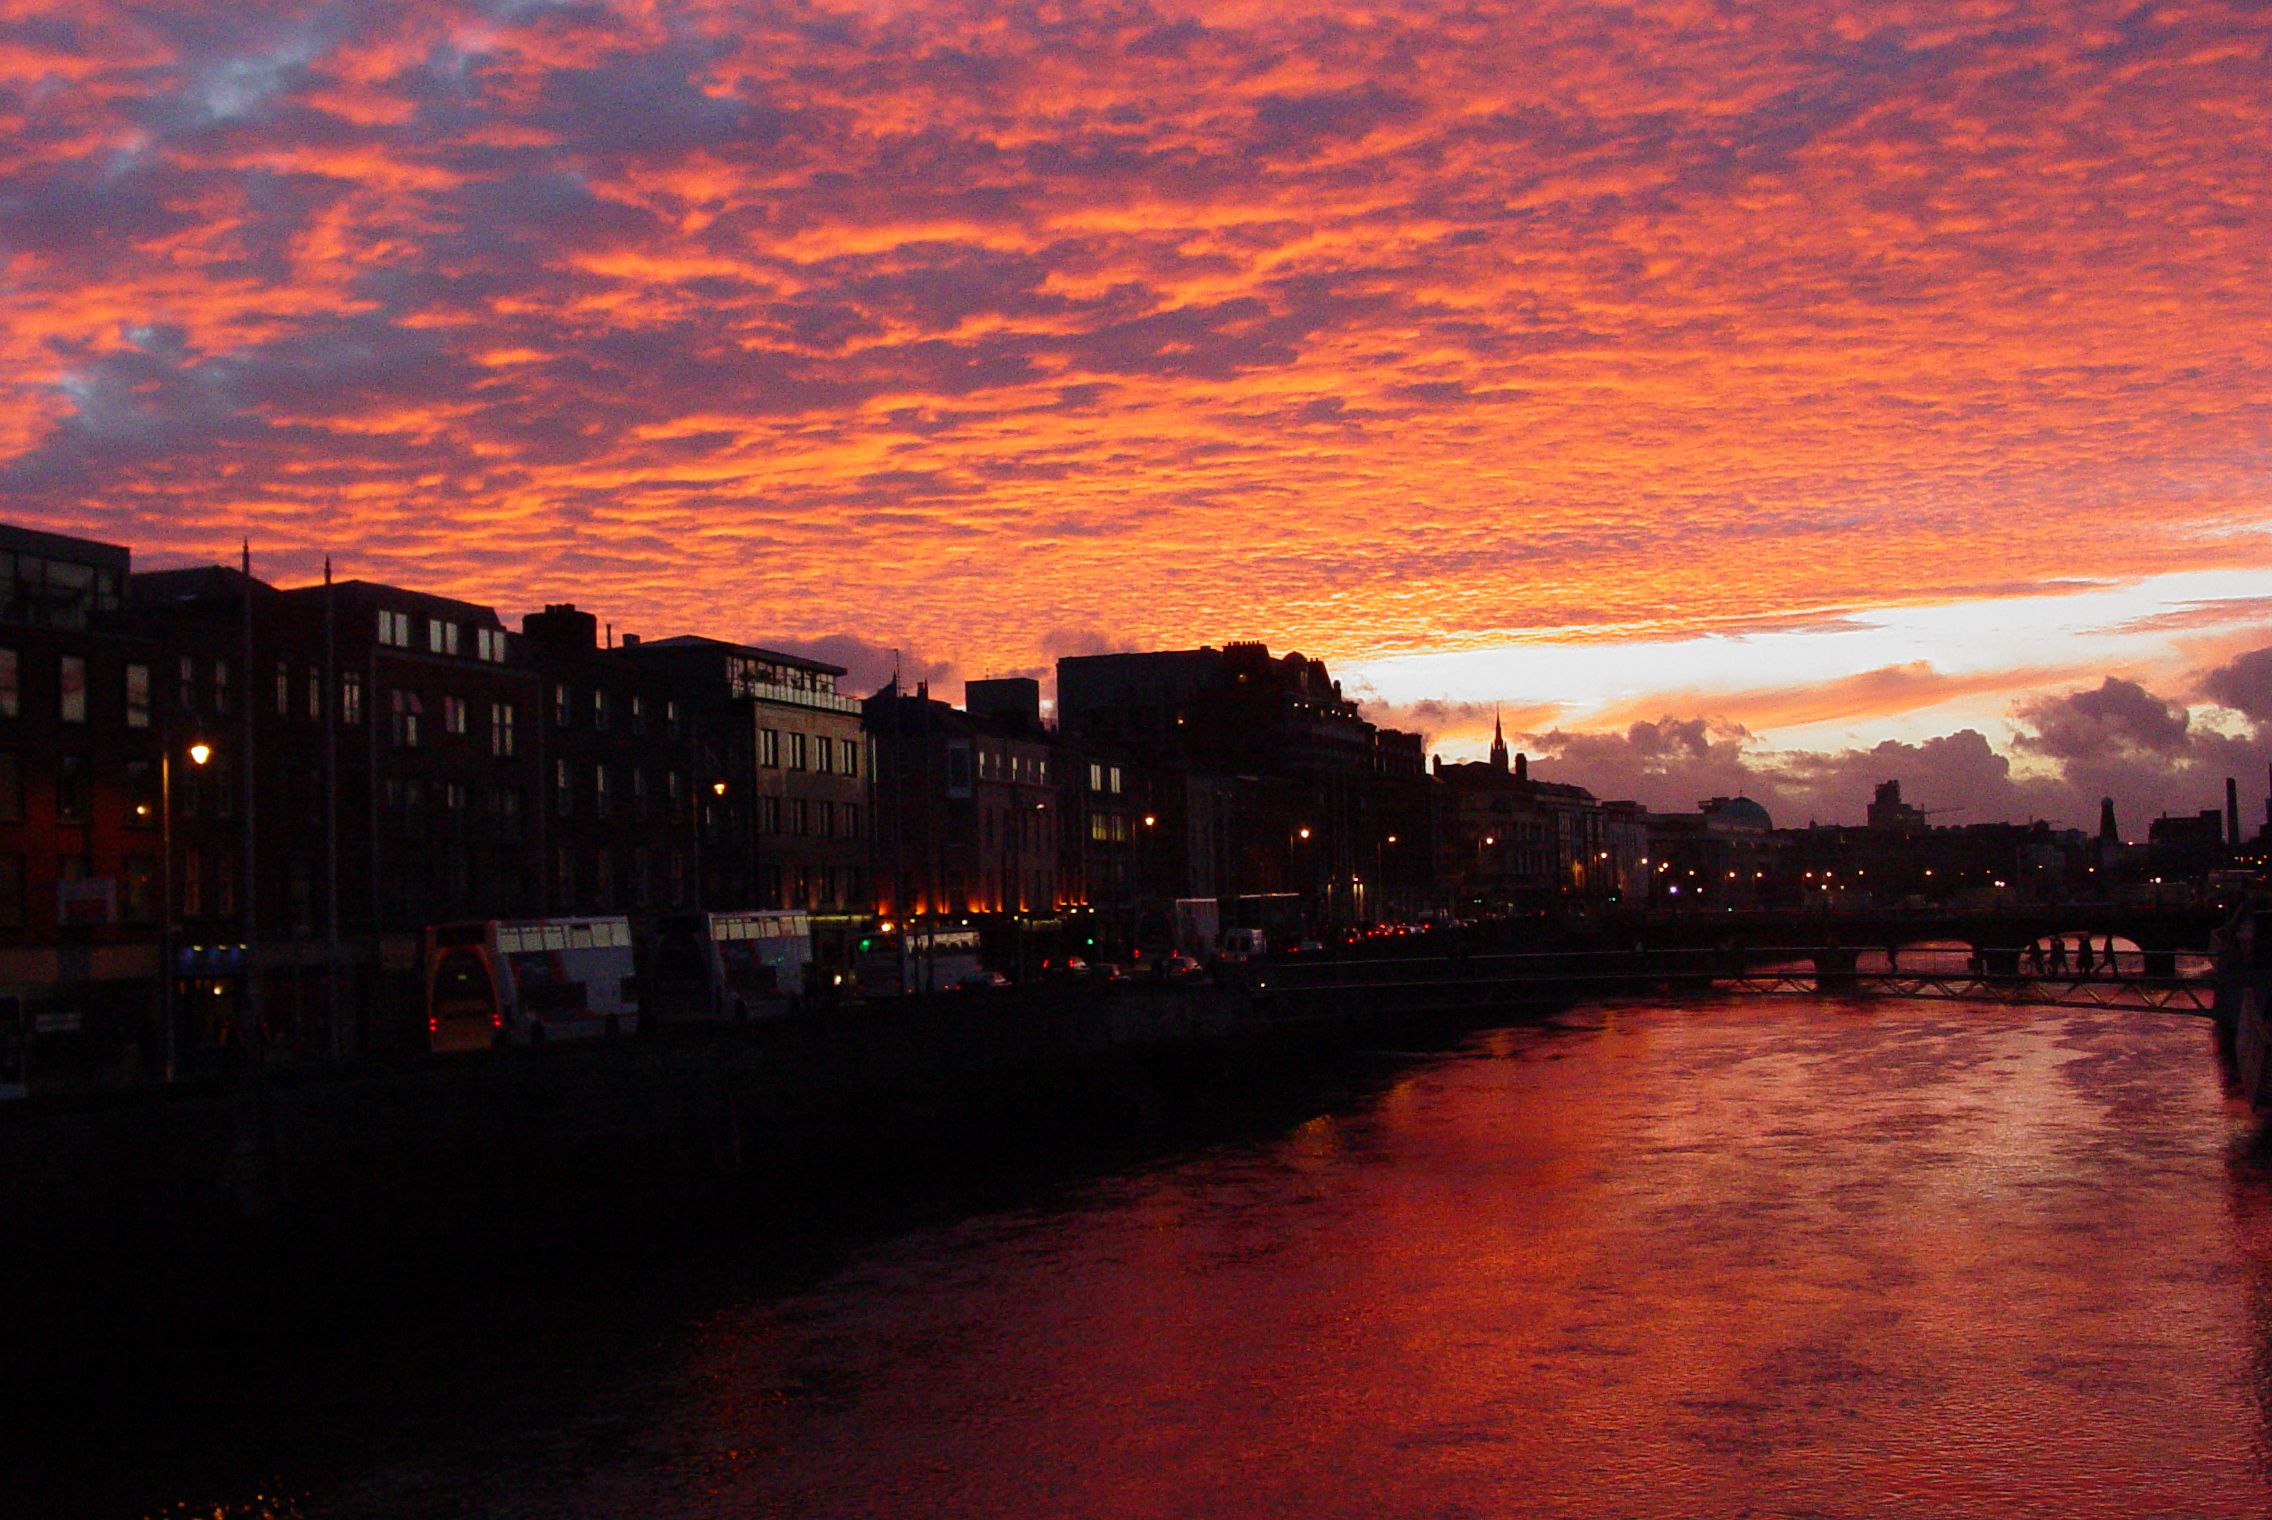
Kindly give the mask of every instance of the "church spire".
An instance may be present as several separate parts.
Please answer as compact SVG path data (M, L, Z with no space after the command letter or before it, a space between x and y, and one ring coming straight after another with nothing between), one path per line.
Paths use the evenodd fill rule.
M1495 705L1494 718L1494 736L1489 753L1489 760L1493 769L1503 773L1508 770L1509 756L1499 712Z

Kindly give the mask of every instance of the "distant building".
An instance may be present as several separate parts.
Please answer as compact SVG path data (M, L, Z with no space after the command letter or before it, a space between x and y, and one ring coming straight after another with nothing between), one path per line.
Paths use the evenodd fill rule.
M121 546L0 526L0 1088L81 1083L126 1075L153 1076L162 1060L160 930L163 909L161 784L165 731L157 694L162 647L133 631L122 610L131 557Z
M1612 898L1639 869L1646 831L1638 806L1609 812L1585 787L1533 779L1526 755L1510 755L1497 720L1487 761L1435 763L1432 773L1444 792L1436 871L1452 902L1468 909L1535 910L1568 895Z
M696 724L700 743L694 787L701 812L702 903L711 908L789 908L836 915L870 912L871 766L860 701L836 690L845 668L790 654L695 635L627 644L623 654L636 667L661 678Z
M926 683L909 695L890 687L866 700L865 719L878 753L877 912L889 917L996 914L1052 917L1061 906L1062 811L1056 746L1039 725L1038 713L996 703L975 714L931 697Z
M1928 826L1925 812L1902 800L1900 781L1888 780L1878 784L1866 814L1868 827L1881 832L1907 835L1921 832Z
M1364 719L1321 662L1293 652L1276 658L1260 643L1234 643L1217 648L1068 657L1058 664L1058 715L1062 736L1073 748L1229 786L1239 797L1222 823L1220 873L1206 872L1190 859L1169 874L1193 881L1216 873L1217 897L1296 893L1317 923L1355 923L1414 914L1433 900L1435 810L1421 736L1377 726ZM1189 852L1198 840L1179 831L1166 845Z
M1649 813L1645 900L1659 907L1744 908L1758 905L1772 869L1777 842L1768 810L1747 796L1705 799L1694 813Z
M537 804L541 735L532 732L539 688L492 608L360 580L282 590L231 569L208 567L134 576L135 614L167 650L159 695L174 779L173 874L177 1039L187 1064L224 1057L245 1037L282 1056L422 1042L419 981L420 932L430 922L544 912L543 823ZM181 755L191 742L210 748L204 766L184 766Z
M695 724L667 676L621 649L601 647L596 617L563 603L524 618L519 650L539 680L542 718L529 721L527 740L540 746L547 909L561 915L623 914L695 906L695 871L701 848L696 826L706 772Z

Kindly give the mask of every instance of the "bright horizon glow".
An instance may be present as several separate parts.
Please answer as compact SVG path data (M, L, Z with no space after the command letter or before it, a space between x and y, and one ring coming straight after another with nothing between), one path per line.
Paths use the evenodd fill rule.
M1931 680L1873 704L1857 699L1850 714L1818 721L1747 727L1772 747L1817 747L1862 736L1916 738L1964 724L2001 723L2017 700L2094 681L2103 673L2182 677L2188 666L2168 636L2136 626L2163 615L2227 602L2256 605L2226 622L2202 622L2192 631L2199 640L2235 630L2266 639L2265 578L2253 572L2212 571L2178 574L2057 594L1997 598L1943 605L1844 610L1826 617L1827 627L1660 640L1547 639L1497 648L1348 662L1338 672L1350 694L1396 706L1432 699L1487 707L1495 700L1553 710L1553 726L1584 730L1666 715L1729 713L1742 722L1743 703L1715 709L1714 701L1763 692L1804 692L1873 670L1917 664L1961 689L1967 676L1993 676L1993 686L1934 700ZM1488 745L1488 714L1442 747L1448 755L1477 759ZM2015 651L2043 651L2043 662L2019 669L2008 664Z

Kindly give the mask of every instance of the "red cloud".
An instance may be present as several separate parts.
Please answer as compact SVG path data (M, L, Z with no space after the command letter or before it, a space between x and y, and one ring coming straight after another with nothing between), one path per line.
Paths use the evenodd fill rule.
M306 571L330 548L355 570L520 607L572 590L625 622L755 636L847 635L949 653L967 670L1031 666L1054 629L1108 627L1131 643L1187 644L1239 632L1337 657L1492 642L1514 628L1639 632L1805 621L1818 608L1961 598L1980 586L2264 563L2260 461L2272 427L2272 295L2249 272L2272 231L2272 201L2243 194L2272 152L2265 11L2235 2L2108 23L2082 3L2040 6L2022 29L1999 8L1786 4L1747 18L1550 3L1513 12L1064 5L1007 23L988 6L623 7L153 8L16 4L0 24L0 487L11 516L134 542L159 560L215 555L249 526L267 562ZM1881 712L1936 688L1897 669L1810 695L1746 694L1757 714Z

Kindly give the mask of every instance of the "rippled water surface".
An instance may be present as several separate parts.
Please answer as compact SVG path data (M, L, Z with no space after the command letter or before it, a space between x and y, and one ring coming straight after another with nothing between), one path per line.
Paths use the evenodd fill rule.
M534 1424L427 1443L298 1501L306 1516L960 1516L2263 1515L2272 1505L2272 1176L2249 1117L2223 1090L2207 1026L2191 1020L1963 1005L1763 1000L1585 1010L1550 1028L1501 1031L1407 1067L1376 1097L1266 1142L1208 1150L1085 1188L1044 1210L991 1215L874 1244L808 1292L711 1310Z

